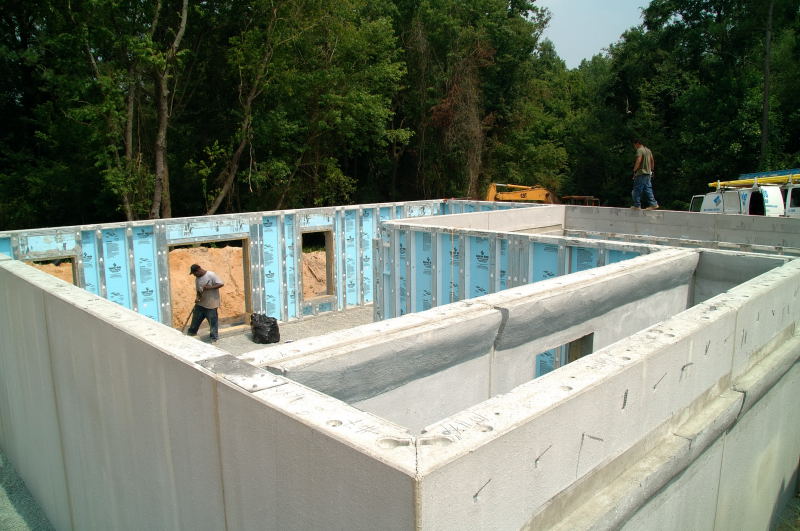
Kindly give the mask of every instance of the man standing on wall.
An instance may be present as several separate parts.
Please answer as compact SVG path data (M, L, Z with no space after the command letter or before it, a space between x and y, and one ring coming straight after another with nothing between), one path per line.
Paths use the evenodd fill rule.
M207 319L209 324L211 343L215 343L218 339L218 309L220 305L220 300L219 289L225 285L214 272L204 270L199 264L193 264L190 268L190 274L195 276L196 289L197 295L193 311L191 324L188 331L188 336L195 336L203 319Z
M646 194L649 205L645 208L651 210L660 208L653 193L651 180L654 168L654 159L651 150L643 145L639 139L633 140L633 145L636 151L636 157L633 169L633 188L632 192L633 204L632 208L637 209L641 209L641 197L643 192Z

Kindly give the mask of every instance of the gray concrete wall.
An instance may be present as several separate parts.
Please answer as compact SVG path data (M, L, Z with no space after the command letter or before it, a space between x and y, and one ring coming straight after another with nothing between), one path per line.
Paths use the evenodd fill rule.
M225 353L18 262L0 261L0 335L3 339L0 368L0 444L57 529L386 529L408 529L414 526L414 470L388 464L387 450L377 444L378 439L406 437L407 430L352 408L342 411L338 401L254 367L231 365L221 368L213 361ZM392 448L391 455L413 457L412 447Z
M651 236L708 242L728 242L758 247L771 246L796 249L800 249L800 218L788 218L700 213L661 210L653 211L612 208L565 206L565 229L583 231L611 233L621 235Z
M756 416L775 415L777 426L792 425L800 408L796 400L785 400L785 393L798 393L792 376L786 390L774 385L800 359L800 338L795 333L800 303L795 297L800 263L791 262L576 362L445 419L426 430L426 437L447 439L450 443L426 446L419 453L422 528L435 529L480 528L581 529L617 529L672 480L693 467L699 456L736 425L746 433L738 458L725 451L719 471L732 473L726 483L733 489L742 489L740 481L755 487L749 472L756 464L743 465L744 454L753 450L754 460L775 458L774 473L765 474L766 496L780 490L797 467L797 441L792 430L780 429L764 432L746 423L747 404L775 392ZM748 506L732 509L702 496L690 512L712 512L719 523L730 517L754 524L747 528L765 528L769 522L764 510ZM696 471L713 483L714 473Z

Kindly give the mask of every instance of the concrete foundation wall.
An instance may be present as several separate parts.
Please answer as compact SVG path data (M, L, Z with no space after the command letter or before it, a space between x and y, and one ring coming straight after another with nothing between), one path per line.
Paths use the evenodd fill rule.
M387 464L377 439L405 437L408 431L355 409L340 410L341 403L279 377L251 367L230 366L216 373L213 361L224 353L16 261L0 261L0 335L3 339L0 372L0 444L57 529L403 529L414 527L413 470ZM412 453L408 447L391 450L393 455Z
M644 256L597 268L565 268L561 277L426 311L236 357L13 260L0 259L0 444L58 529L574 529L717 528L766 528L793 485L800 453L800 328L800 261L735 253L648 248ZM596 351L532 381L519 375L534 350L593 332ZM303 378L346 400L394 410L393 415L425 426L417 436L404 424L369 413L268 369L290 373L309 368ZM397 381L435 402L430 407L388 396ZM585 264L604 254L575 250L563 263ZM522 256L509 245L506 257ZM613 214L631 222L632 212ZM560 245L568 247L577 240L565 237ZM405 348L414 356L391 356Z
M795 256L800 255L800 219L792 218L698 213L660 210L652 211L597 207L565 206L565 228L572 236L598 237L624 241L637 241L655 244L658 239L663 239L662 243L669 245L735 248L745 251L766 250L771 247Z
M800 359L800 338L794 334L800 310L800 301L792 300L800 265L793 261L609 347L428 427L425 436L449 439L450 443L423 447L419 455L423 527L433 529L479 528L584 529L611 529L619 527L666 484L692 465L700 454L740 420L749 399L755 401L772 389L776 375L783 375ZM781 479L777 488L775 478L765 479L775 491L797 469L796 439L787 444L777 442L794 433L778 430L771 432L750 432L747 448L782 446ZM776 398L770 412L790 424L798 413L797 403ZM764 310L775 311L775 318L768 321L744 318ZM765 528L764 515L748 512L747 517L761 524L750 528ZM741 344L758 332L758 350ZM714 502L700 511L730 511ZM722 468L738 469L735 460ZM761 368L774 359L772 371ZM770 310L762 305L773 296Z

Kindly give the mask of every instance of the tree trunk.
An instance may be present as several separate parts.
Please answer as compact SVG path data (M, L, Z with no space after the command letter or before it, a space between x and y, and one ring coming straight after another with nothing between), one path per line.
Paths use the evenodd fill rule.
M770 0L768 10L765 40L764 61L763 74L764 80L761 129L761 146L759 166L762 171L767 170L768 161L769 139L769 109L770 87L770 72L771 38L774 0Z
M171 203L169 185L169 174L167 156L167 137L170 115L170 92L169 84L171 76L171 68L175 63L182 38L185 32L188 16L188 0L183 0L179 26L172 44L165 54L163 65L155 68L154 75L156 84L157 130L154 148L154 156L155 176L153 196L153 201L150 212L150 218L155 219L159 217L171 217Z

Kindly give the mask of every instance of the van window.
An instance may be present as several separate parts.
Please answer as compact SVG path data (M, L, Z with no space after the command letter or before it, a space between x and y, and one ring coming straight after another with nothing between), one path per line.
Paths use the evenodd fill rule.
M789 189L790 195L789 194L788 208L800 208L800 187L796 188Z
M730 213L734 213L738 214L741 213L740 196L738 190L734 190L730 191L723 191L723 212Z
M755 190L751 192L749 204L749 208L748 215L758 215L763 216L766 214L765 209L763 193L759 190Z
M691 212L700 212L704 196L702 195L694 195L691 199L689 210Z

